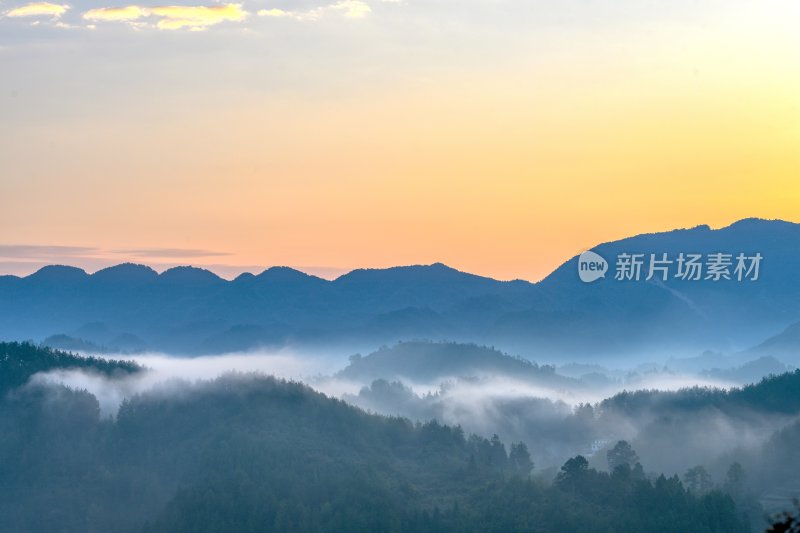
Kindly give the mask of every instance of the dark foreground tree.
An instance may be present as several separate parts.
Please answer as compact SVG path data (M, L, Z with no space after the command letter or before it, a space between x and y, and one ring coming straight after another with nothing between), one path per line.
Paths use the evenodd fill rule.
M767 533L800 533L800 518L797 517L800 515L800 501L795 500L795 506L797 510L793 513L789 512L782 513L779 517L775 518L769 529L767 529Z

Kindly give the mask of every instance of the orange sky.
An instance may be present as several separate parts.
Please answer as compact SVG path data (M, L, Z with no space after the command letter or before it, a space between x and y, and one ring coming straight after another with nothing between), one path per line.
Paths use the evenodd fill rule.
M251 49L259 38L254 27L232 37L213 28L196 37L136 36L156 42L145 59L137 58L133 40L97 33L73 45L87 55L58 57L63 47L22 42L0 48L0 66L19 75L0 82L0 246L0 272L26 273L45 261L77 264L90 270L127 259L163 267L178 263L212 265L223 274L275 265L303 267L330 276L344 270L441 261L460 269L503 279L539 279L582 248L633 234L706 224L718 227L749 216L800 221L800 12L792 2L728 2L700 2L697 10L673 19L663 13L627 24L592 22L530 31L523 23L502 37L473 20L462 21L447 41L414 18L372 12L361 20L285 29L286 47L298 46L290 37L322 36L279 60L265 54L268 69ZM78 246L94 249L80 254L19 254L9 245ZM330 48L332 42L343 47L334 60L315 59L315 46ZM418 48L395 37L413 24L423 42ZM99 50L105 38L124 59L116 61ZM220 46L242 47L214 54Z

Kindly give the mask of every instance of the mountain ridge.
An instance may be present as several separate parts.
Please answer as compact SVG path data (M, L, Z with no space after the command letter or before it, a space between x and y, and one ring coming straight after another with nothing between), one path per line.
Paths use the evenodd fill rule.
M171 268L160 273L144 265L122 264L89 274L75 267L52 265L24 277L0 276L0 338L23 340L66 334L101 344L120 336L135 337L152 349L189 354L207 353L207 339L214 339L214 353L229 346L238 350L294 344L335 347L348 351L369 351L384 343L423 338L496 345L509 352L524 354L532 359L554 361L562 357L589 360L601 354L627 354L656 347L675 356L695 355L707 349L731 353L751 347L800 320L800 283L793 274L800 270L800 224L749 218L715 230L705 226L635 236L600 244L591 249L614 265L614 256L623 252L649 254L761 252L764 258L758 282L661 280L633 282L616 281L611 274L588 285L578 278L577 256L570 258L540 282L502 281L457 270L442 263L374 269L356 269L331 281L281 266L227 280L207 270L188 266ZM85 324L102 323L109 333L102 340L73 334Z

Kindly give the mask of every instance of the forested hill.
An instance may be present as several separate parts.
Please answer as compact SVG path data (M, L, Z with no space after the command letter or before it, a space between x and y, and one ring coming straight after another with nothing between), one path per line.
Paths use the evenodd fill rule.
M640 471L621 471L611 475L592 470L581 457L567 462L552 487L530 480L531 464L527 446L464 434L460 428L371 415L298 384L258 375L233 374L207 382L173 385L125 401L115 420L100 418L97 400L89 393L57 386L27 385L0 399L0 531L372 531L604 531L735 532L748 530L729 497L714 491L697 495L687 492L677 478L647 480ZM48 350L33 355L47 359Z
M443 342L410 341L382 348L366 356L355 355L350 358L350 364L339 373L339 377L369 383L377 379L405 379L417 382L434 383L443 378L462 377L503 376L521 380L540 382L546 382L551 385L578 385L577 381L563 376L557 375L553 366L537 364L522 358L513 357L494 348L470 344Z
M635 415L644 411L674 412L678 411L689 412L712 407L721 411L731 413L757 411L768 413L800 414L800 369L795 371L767 377L755 384L729 390L695 387L672 392L651 390L644 390L632 392L623 392L603 401L601 407L606 410L613 410L629 415Z
M142 371L141 367L132 362L102 359L93 357L82 357L69 353L44 347L40 347L29 343L7 342L0 342L0 395L13 388L22 385L27 382L30 377L37 373L55 369L75 368L88 370L108 376L121 373L132 373Z

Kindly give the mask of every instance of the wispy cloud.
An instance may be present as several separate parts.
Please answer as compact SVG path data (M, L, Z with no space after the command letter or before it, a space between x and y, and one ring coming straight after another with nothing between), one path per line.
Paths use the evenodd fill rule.
M4 14L8 17L49 17L58 18L71 8L65 4L56 4L45 2L34 2L9 10Z
M70 25L62 24L61 17L70 9L69 5L44 2L35 2L11 9L3 14L7 17L49 17L56 26L73 27L77 20L82 20L84 27L94 29L98 23L122 23L135 29L184 30L200 31L225 22L242 22L251 15L240 3L215 3L199 5L159 5L133 4L122 6L100 6L91 8L76 16ZM330 15L336 15L349 19L363 19L373 12L369 2L362 0L337 0L325 2L311 2L302 8L292 9L277 7L263 8L254 13L260 17L283 18L304 21L314 21ZM384 2L396 2L396 0L380 0ZM34 26L41 21L35 20Z
M323 17L327 12L337 12L348 18L363 18L370 14L372 10L368 4L361 0L340 0L338 2L305 10L286 10L274 8L258 10L257 15L263 17L286 18L292 18L298 20L316 20Z
M121 21L126 22L135 20L147 16L148 10L139 6L132 5L123 7L111 7L92 9L83 14L83 19L91 21Z
M229 252L206 249L167 247L134 248L122 249L82 246L69 246L22 244L0 244L0 275L11 274L21 276L27 275L48 264L66 264L82 268L88 272L92 272L124 262L146 263L159 270L188 264L209 269L223 277L231 279L246 271L257 273L264 270L265 265L239 264L219 264L210 259L216 257L230 258L236 255Z
M267 17L283 18L288 17L295 17L295 12L276 8L269 9L262 9L257 12L258 16Z
M240 4L225 4L212 6L167 6L151 8L150 12L154 15L162 18L157 23L157 28L171 30L185 28L195 29L208 27L226 21L241 21L247 17L247 13L243 11Z
M341 12L347 17L352 18L362 18L368 15L371 11L370 6L364 2L359 0L342 0L329 6L328 9Z
M218 251L206 249L163 247L128 249L120 249L110 250L96 247L22 244L0 244L0 258L22 260L38 259L51 260L57 260L66 258L107 257L111 255L150 258L183 258L229 256L229 252Z
M90 247L72 246L38 245L31 245L27 244L19 245L14 245L0 244L0 257L14 259L43 259L71 257L80 257L98 252L97 248Z
M200 30L227 21L236 22L244 20L249 14L241 8L241 4L220 4L216 5L182 6L176 5L148 7L135 5L120 7L108 7L91 9L83 14L83 19L94 22L126 22L131 23L143 19L152 18L156 19L154 26L159 29L168 30L185 29Z

